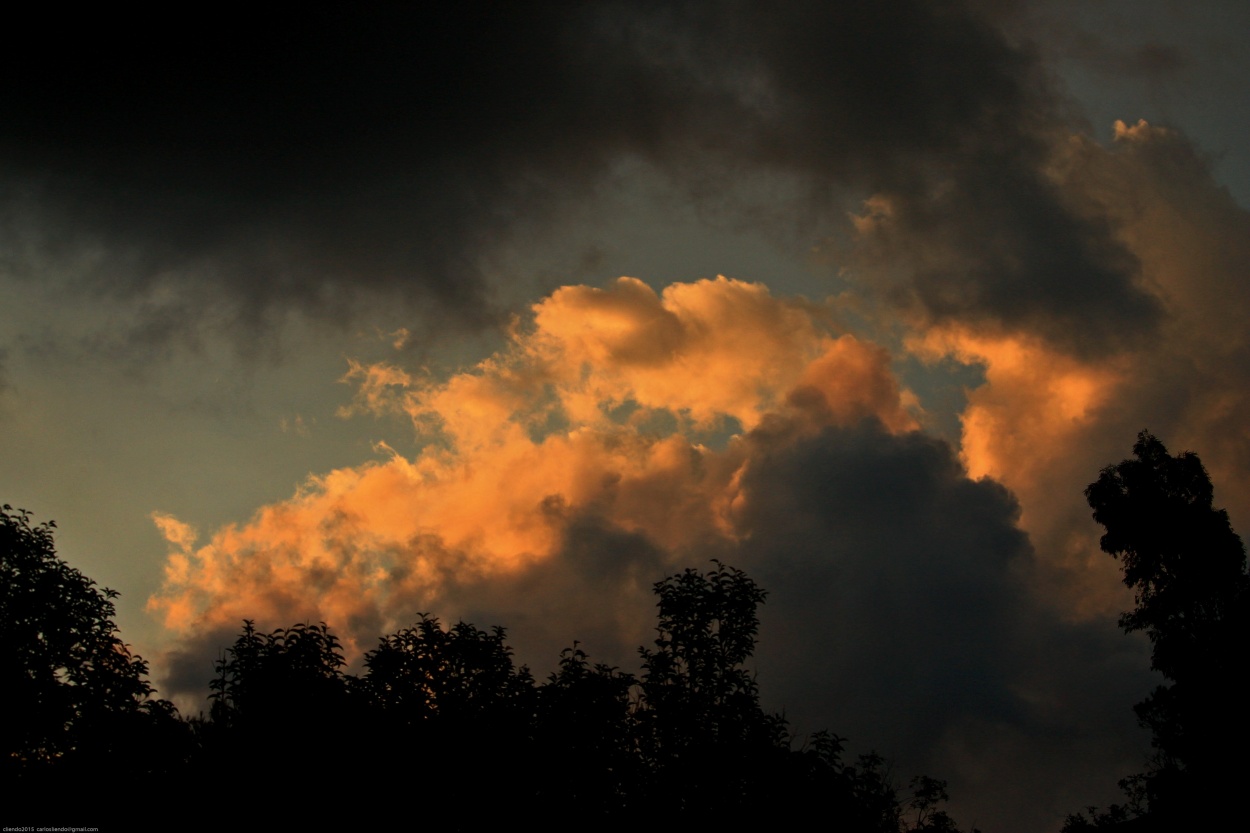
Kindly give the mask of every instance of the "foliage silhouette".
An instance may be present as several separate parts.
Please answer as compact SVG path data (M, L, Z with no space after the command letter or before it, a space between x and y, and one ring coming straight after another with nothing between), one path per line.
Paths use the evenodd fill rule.
M272 731L286 724L299 723L331 709L342 708L346 693L346 678L340 670L346 663L339 642L324 624L299 624L267 634L256 633L253 621L245 621L243 632L217 665L217 677L210 683L213 720L219 724Z
M638 715L641 750L650 773L650 799L668 812L707 815L713 812L739 816L745 807L764 803L758 793L775 787L763 776L777 772L774 760L789 753L785 721L760 709L757 681L742 665L753 653L758 627L757 607L767 595L745 573L717 562L715 569L705 574L692 568L655 584L659 613L655 649L640 648L643 668Z
M100 587L56 556L53 534L54 522L32 525L28 512L4 505L0 512L0 690L4 690L9 716L0 725L0 772L11 787L9 807L39 807L54 791L59 809L73 809L120 789L129 778L159 779L180 767L189 751L189 736L170 703L153 698L145 663L120 640L114 620L116 591Z
M338 643L323 625L306 625L259 635L250 621L218 667L212 714L203 736L229 756L208 757L219 770L241 753L270 762L284 790L297 790L304 772L298 764L336 738L352 737L355 744L335 752L342 760L386 761L400 781L418 780L422 792L463 811L442 819L454 829L509 822L517 813L561 811L568 818L609 827L644 824L659 817L739 826L772 820L778 811L819 813L855 831L956 830L938 806L945 798L945 783L925 778L911 803L918 824L905 825L902 805L883 760L874 754L845 765L841 738L822 732L794 750L784 718L761 709L755 677L744 667L754 650L764 592L742 571L718 563L707 573L691 569L655 584L660 618L653 648L640 648L644 668L640 678L592 661L577 644L562 652L557 670L539 686L526 667L516 668L502 627L484 631L462 621L448 629L426 614L413 626L384 637L365 657L363 677L344 676ZM375 790L363 767L334 772L334 781L348 792ZM336 810L319 805L316 814L293 816L314 824ZM472 774L486 767L498 775L485 784ZM274 728L290 723L293 734L285 737ZM316 750L300 743L317 737Z
M629 813L642 784L643 770L637 754L636 719L631 694L637 680L631 675L602 664L591 664L588 655L576 644L562 651L558 668L540 689L535 730L535 756L547 775L535 784L536 799L545 804L544 798L586 818L619 818Z
M192 721L201 747L190 775L210 795L237 793L241 777L262 776L266 795L248 808L251 826L283 825L317 826L346 824L355 810L344 795L360 790L365 784L361 772L363 724L357 695L343 669L345 661L339 641L324 623L295 625L260 634L249 619L240 634L216 664L216 675L211 684L209 719Z
M488 633L462 621L448 630L443 629L436 618L423 615L416 625L380 639L380 645L365 656L364 665L369 671L362 684L376 706L407 725L435 719L485 719L515 711L525 712L533 708L533 680L527 668L516 669L513 664L511 650L505 643L506 630L497 626Z
M941 805L949 800L946 782L923 775L913 778L911 784L913 795L907 806L915 812L915 822L908 827L909 833L918 833L932 831L932 833L946 833L957 829L954 822Z
M762 710L756 678L744 665L754 652L759 627L758 608L768 594L742 571L715 561L715 568L705 573L690 568L655 584L660 615L654 649L639 649L644 664L636 715L646 783L642 799L649 812L735 826L774 824L780 807L797 816L828 819L856 832L889 833L914 829L904 825L902 805L883 759L874 754L861 756L853 766L842 762L843 740L827 732L817 733L806 746L794 751L785 718ZM923 778L918 796L919 822L915 830L957 830L953 822L938 806L947 799L944 782Z
M503 627L484 631L462 621L447 629L431 616L384 638L363 659L363 676L348 675L342 646L326 624L300 624L263 633L249 620L215 665L208 715L181 721L170 703L153 698L146 667L116 636L112 590L102 589L55 556L51 523L32 527L27 512L0 510L0 673L15 716L3 724L5 782L22 788L5 808L25 812L50 808L112 820L112 811L134 813L113 799L138 783L157 791L146 807L176 814L187 783L211 796L257 792L247 811L253 824L320 827L359 822L359 796L414 792L440 808L439 823L456 830L514 821L518 814L562 813L562 823L617 828L665 820L743 825L775 821L778 812L810 814L864 833L956 830L939 805L946 800L945 783L924 777L913 784L915 824L904 823L904 808L883 759L873 754L845 764L841 737L822 731L795 749L784 718L761 709L757 681L746 665L754 650L765 592L740 570L718 563L706 573L690 569L655 584L660 618L653 647L640 649L643 671L639 677L595 662L576 644L562 652L557 669L541 684L515 663Z
M501 822L528 800L537 773L533 767L531 729L537 698L533 679L526 667L516 668L502 626L485 631L463 621L445 629L437 619L423 614L418 624L383 638L363 659L367 672L358 685L366 693L371 736L391 746L419 750L422 758L438 764L419 771L423 789L465 812L454 824L466 826ZM487 767L503 776L491 781L489 801L484 801L482 781L467 775Z
M1120 623L1126 632L1143 631L1152 643L1152 667L1168 681L1135 707L1140 723L1151 730L1155 755L1149 772L1120 782L1131 800L1104 813L1071 816L1064 830L1073 831L1111 825L1144 815L1162 824L1194 823L1240 785L1239 768L1226 763L1227 750L1244 750L1250 735L1239 686L1234 685L1244 667L1250 588L1243 543L1231 527L1226 510L1213 508L1213 484L1197 455L1189 451L1173 457L1158 439L1143 430L1134 445L1134 457L1105 468L1085 493L1096 520L1106 528L1100 548L1122 561L1125 583L1135 591L1135 608L1121 615Z

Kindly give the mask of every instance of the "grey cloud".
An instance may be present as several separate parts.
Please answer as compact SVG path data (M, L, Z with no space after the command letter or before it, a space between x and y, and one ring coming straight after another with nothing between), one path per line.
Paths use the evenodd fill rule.
M1037 830L1056 829L1079 795L1112 790L1110 774L1140 767L1140 741L1129 706L1149 688L1148 662L1138 644L1124 641L1112 622L1068 624L1029 591L1032 546L1017 526L1018 506L1008 491L990 480L970 481L947 443L919 434L892 436L869 422L853 430L829 429L810 439L756 436L760 447L743 482L748 538L736 561L771 592L764 610L758 665L765 694L805 729L827 726L849 736L859 751L874 747L896 759L904 772L928 771L950 780L961 818L985 829L1020 829L1021 819L1031 819Z
M448 601L458 617L481 624L488 622L505 625L518 651L518 661L528 663L540 677L553 668L560 651L578 640L595 662L603 662L632 671L637 670L637 648L654 640L655 606L652 585L680 568L673 554L664 551L642 534L621 529L589 512L570 518L562 548L556 556L512 577L461 584L448 592Z
M688 566L706 567L712 557L745 569L768 593L755 660L766 707L784 710L799 734L826 727L850 738L852 751L878 750L894 759L901 779L921 771L950 780L958 818L987 830L1057 830L1065 814L1089 803L1117 800L1115 779L1141 768L1147 745L1130 709L1152 686L1147 652L1107 620L1071 624L1043 602L1029 585L1035 558L1028 537L1017 527L1018 506L1012 494L991 480L970 481L949 444L922 434L890 435L874 421L806 436L778 420L752 433L737 529L743 541L711 540L692 551L666 552L638 532L621 530L593 512L571 516L560 555L514 577L462 584L446 592L447 616L507 625L518 654L541 678L552 666L559 650L578 638L594 659L637 671L637 647L654 639L653 581Z
M1122 328L1149 327L1150 311L1131 284L1131 267L1107 255L1104 229L1075 220L1039 185L1040 131L1057 117L1035 59L961 4L891 3L428 4L384 10L249 14L245 21L224 16L155 37L126 18L103 11L33 31L5 60L0 175L11 195L2 206L13 247L31 251L40 268L77 266L91 288L125 298L172 286L195 300L173 311L192 317L212 309L254 329L287 307L337 321L374 304L402 302L472 327L497 319L489 257L514 235L558 222L563 213L592 199L594 185L623 157L643 158L691 188L696 199L732 202L738 172L795 174L817 201L794 206L796 215L817 209L836 188L891 192L913 200L920 242L938 236L967 259L989 240L1020 247L1025 261L1040 253L1062 253L1023 273L1005 254L936 275L919 271L914 297L936 314L1001 318L1014 327L1042 320L1057 339L1071 326L1096 343ZM925 196L947 179L963 197L952 204ZM972 232L936 221L953 209ZM82 251L104 253L84 265Z
M969 481L946 444L915 433L899 439L868 426L853 432L829 430L816 439L764 449L753 460L743 486L748 513L743 523L752 540L743 547L743 566L774 592L768 613L791 638L778 638L770 662L783 663L775 656L802 646L786 676L817 674L829 688L818 695L832 710L844 709L875 725L892 725L898 736L879 740L895 747L907 738L926 744L966 708L986 717L1015 720L1018 705L1005 686L1020 658L1013 653L1022 636L1016 614L1027 594L1012 578L1012 566L1026 563L1031 554L1026 536L1015 526L1016 504L1003 488L989 481ZM815 668L809 664L813 654L824 658Z
M885 283L897 301L936 323L965 322L994 325L1040 335L1062 349L1086 356L1141 345L1156 328L1162 313L1159 302L1139 287L1140 263L1115 236L1112 224L1101 216L1080 215L1055 185L1046 181L1039 170L1007 160L986 158L944 183L936 183L928 194L890 194L891 217L866 235L853 258L868 274L903 270Z

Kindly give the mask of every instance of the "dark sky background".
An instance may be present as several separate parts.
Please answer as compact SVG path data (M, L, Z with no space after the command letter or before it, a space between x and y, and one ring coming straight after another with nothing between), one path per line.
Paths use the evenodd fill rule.
M653 624L652 582L715 557L742 568L770 591L756 662L766 701L803 733L824 726L893 758L902 780L922 771L950 781L956 819L989 832L1057 830L1065 813L1115 799L1115 780L1142 767L1149 746L1130 709L1153 685L1144 644L1119 634L1115 617L1130 601L1080 494L1101 468L1126 456L1139 429L1202 455L1236 527L1250 521L1248 130L1250 12L1234 2L1055 2L591 3L430 4L286 13L212 8L194 23L147 13L44 11L7 35L0 96L0 499L58 521L61 554L103 584L120 589L122 634L151 660L160 691L195 709L217 653L246 615L266 627L326 619L356 655L421 612L510 627L517 654L542 676L575 637L597 658L632 668Z

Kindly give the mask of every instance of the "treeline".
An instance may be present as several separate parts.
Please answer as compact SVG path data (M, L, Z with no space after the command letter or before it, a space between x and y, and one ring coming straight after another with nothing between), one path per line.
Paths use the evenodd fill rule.
M594 663L576 643L561 654L557 670L541 683L514 662L503 627L485 631L463 621L448 628L431 616L382 639L364 658L362 674L347 674L340 644L326 624L301 624L263 634L249 621L215 666L208 714L184 719L168 702L154 698L145 663L122 644L113 621L115 592L103 590L55 556L51 524L32 526L26 513L5 506L0 516L3 553L0 641L8 713L3 738L7 812L47 823L141 822L219 816L223 822L324 825L356 822L383 811L463 829L533 818L561 827L696 821L738 826L791 818L816 818L848 830L875 833L958 830L944 810L945 783L928 777L913 778L909 798L902 797L884 760L873 754L845 761L842 738L824 731L796 743L783 717L762 710L755 678L744 666L755 648L762 591L744 572L718 563L706 573L690 569L655 584L660 618L653 647L642 649L639 675Z
M347 674L340 645L326 624L303 624L262 634L249 621L212 670L209 714L186 719L153 693L144 660L132 655L116 632L112 591L101 588L55 556L52 523L32 525L27 512L0 510L0 689L5 696L0 738L5 823L122 824L129 828L203 817L205 822L326 826L396 815L461 829L533 819L552 827L705 823L741 826L801 818L864 833L958 830L945 811L946 783L927 777L914 778L904 799L880 756L845 759L842 739L825 731L795 742L783 717L763 711L755 678L744 666L755 647L763 590L741 571L719 563L707 572L689 570L656 583L659 618L654 646L642 649L638 675L593 662L576 644L562 652L557 670L541 682L515 663L502 628L485 631L463 622L448 628L430 616L382 639L364 658L361 675ZM1250 639L1250 586L1244 548L1225 511L1214 508L1211 481L1196 454L1171 455L1155 437L1141 433L1132 458L1106 468L1085 493L1096 520L1106 528L1101 548L1121 561L1137 603L1119 621L1126 632L1143 631L1152 644L1152 666L1165 681L1135 709L1155 751L1144 772L1124 779L1125 803L1069 815L1063 831L1216 829L1243 780L1250 730L1241 676Z

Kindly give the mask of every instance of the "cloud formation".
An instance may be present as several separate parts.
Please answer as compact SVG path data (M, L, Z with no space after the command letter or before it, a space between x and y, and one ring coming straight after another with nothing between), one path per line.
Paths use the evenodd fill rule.
M614 528L642 534L674 560L699 551L707 539L736 539L735 503L748 452L740 435L706 445L729 426L751 429L778 418L806 432L873 419L891 431L915 428L906 393L892 376L886 351L846 334L834 337L820 321L820 311L809 303L774 298L760 285L720 279L671 286L660 296L635 279L623 278L607 290L567 286L533 307L532 322L515 330L510 348L445 381L422 379L390 365L354 366L348 376L358 383L354 409L407 415L424 444L412 460L385 447L386 459L312 478L292 500L262 509L248 525L224 528L198 549L186 525L165 515L155 519L173 549L164 589L149 604L169 627L183 632L233 624L246 615L268 621L310 617L335 622L351 636L369 639L439 602L445 586L515 573L550 558L567 546L568 529L597 516Z
M64 275L143 310L137 333L151 339L172 337L183 323L234 321L257 329L293 312L339 320L384 303L431 311L426 320L478 325L499 320L497 257L510 242L550 236L628 161L659 172L689 198L745 223L757 217L742 181L775 176L796 183L794 205L767 207L784 224L837 223L843 200L875 193L891 219L873 245L903 248L893 289L871 289L935 321L972 318L1039 330L1073 349L1096 351L1151 332L1158 312L1136 283L1136 266L1100 219L1072 212L1043 171L1065 125L1062 108L1032 50L1001 32L991 4L892 2L577 4L441 4L368 10L249 14L246 25L225 16L159 39L111 13L86 14L67 25L31 27L32 39L6 55L2 86L7 115L0 132L1 209L9 275Z
M810 275L810 297L841 291L855 313L728 278L655 287L635 279L543 288L508 330L506 346L469 370L441 378L399 363L352 362L344 417L400 420L405 436L376 445L376 459L312 476L293 497L205 535L169 514L151 516L170 547L164 582L148 608L179 639L169 660L175 688L201 691L209 658L246 616L266 627L325 618L357 654L422 611L513 627L523 658L542 666L575 637L597 657L632 667L633 648L648 639L652 581L715 556L747 569L774 593L766 611L760 675L774 704L927 767L1016 828L1024 815L1045 828L1138 765L1128 704L1141 697L1145 653L1117 635L1111 617L1127 603L1080 491L1146 427L1174 448L1199 450L1236 525L1250 526L1250 351L1250 216L1212 178L1209 161L1175 127L1119 122L1109 146L1090 140L1043 57L1058 48L1102 71L1175 80L1211 59L1162 41L1083 40L1054 13L993 2L438 3L406 8L220 16L160 38L110 9L41 27L0 58L0 280L117 300L119 330L162 345L208 322L243 340L293 318L311 325L363 321L396 349L424 350L432 327L506 328L521 276L503 268L509 252L568 247L578 218L629 189L635 172L742 234L823 243L838 277ZM981 372L959 402L959 435L936 439L925 391L953 365ZM17 336L0 354L0 397L34 386ZM271 419L301 437L315 417L284 402Z
M1250 410L1250 354L1242 322L1250 311L1250 214L1212 181L1208 163L1178 131L1139 124L1118 123L1111 148L1073 136L1057 155L1050 175L1076 213L1103 218L1119 245L1139 264L1138 285L1153 298L1163 322L1150 340L1130 342L1105 355L1074 354L1046 338L1045 327L1016 332L971 321L913 331L908 349L930 360L943 357L984 367L985 383L970 392L962 416L962 457L972 477L992 477L1010 488L1023 505L1023 521L1045 563L1039 580L1053 585L1052 594L1069 613L1080 616L1116 612L1129 602L1113 580L1119 568L1102 554L1081 491L1096 477L1098 468L1124 457L1133 434L1146 426L1176 446L1200 451L1237 523L1250 524L1242 509L1250 498L1250 439L1244 417Z
M1102 464L1116 461L1142 426L1202 453L1237 524L1250 487L1247 431L1247 212L1212 181L1207 162L1179 132L1142 123L1119 125L1109 148L1075 135L1049 146L1044 174L1048 192L1076 222L1099 228L1149 313L1151 335L1088 341L1077 317L986 315L973 305L939 314L902 301L901 350L939 370L942 362L981 367L984 378L966 393L958 448L921 432L928 415L894 372L887 349L834 326L838 311L825 304L773 296L764 286L723 279L671 285L659 294L638 280L556 289L513 326L508 346L470 370L441 380L385 362L350 366L356 394L344 413L400 416L417 431L418 449L408 456L381 444L382 459L312 478L292 499L263 508L249 523L217 530L202 544L175 518L156 518L172 548L164 586L148 606L185 640L169 667L189 687L202 687L205 651L247 615L276 626L297 619L326 619L356 652L423 610L513 626L521 657L542 668L567 640L580 637L599 658L630 666L633 647L648 640L649 584L669 572L716 556L746 569L774 594L764 614L760 667L766 695L805 728L827 725L885 749L916 770L929 768L975 799L978 823L1016 828L1023 816L1045 829L1090 799L1090 786L1138 769L1145 747L1127 708L1151 686L1143 646L1116 633L1111 617L1127 604L1080 493ZM920 245L906 269L877 245L888 235L914 241L917 227L895 223L894 202L882 195L856 221L858 268L917 282L931 251Z
M912 767L939 770L957 785L979 785L982 811L1008 818L1022 806L1007 777L984 777L956 753L994 743L1024 766L1052 763L1087 741L1070 721L1091 710L1076 694L1082 681L1109 675L1085 664L1037 677L1038 663L1061 667L1053 645L1071 643L1103 663L1113 651L1089 651L1094 630L1066 623L1032 594L1027 580L1035 559L1013 495L993 480L972 480L952 447L921 432L914 398L894 376L887 350L831 328L829 308L799 299L774 298L763 286L720 278L670 286L660 293L624 277L605 289L565 286L533 306L506 348L467 371L439 381L386 364L352 365L356 395L349 410L407 417L417 432L420 448L411 458L382 445L383 459L311 478L292 499L262 508L249 522L216 530L201 545L186 525L164 515L154 518L172 547L164 583L148 608L184 640L169 661L173 687L201 688L206 654L247 616L267 628L297 620L330 621L356 657L380 634L405 625L421 611L510 626L521 657L542 670L568 641L581 638L595 657L632 668L635 647L648 641L653 581L716 556L746 569L774 594L765 612L760 664L767 697L809 730L825 724L882 748ZM1067 776L1057 767L1030 807L1045 816ZM1096 756L1131 767L1121 725ZM1118 680L1101 689L1132 701Z

